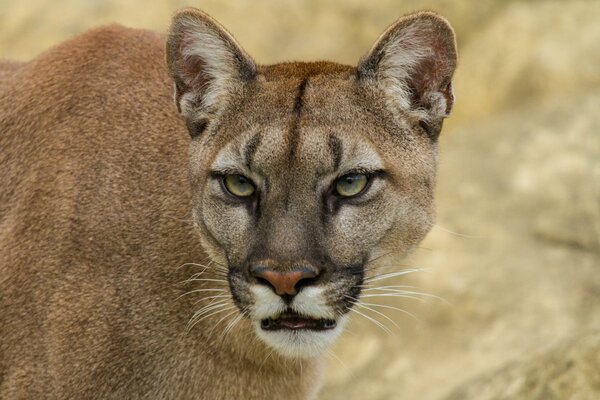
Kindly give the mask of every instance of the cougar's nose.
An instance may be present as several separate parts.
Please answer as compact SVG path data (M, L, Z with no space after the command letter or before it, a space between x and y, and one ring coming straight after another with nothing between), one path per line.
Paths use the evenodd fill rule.
M319 275L319 271L315 268L311 266L304 266L295 268L289 271L280 271L258 264L250 268L251 275L255 277L259 283L264 284L272 288L278 296L292 296L297 294L302 287L312 284Z

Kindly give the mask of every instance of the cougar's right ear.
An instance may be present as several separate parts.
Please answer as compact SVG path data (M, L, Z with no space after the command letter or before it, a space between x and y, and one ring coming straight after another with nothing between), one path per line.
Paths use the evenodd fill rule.
M229 33L217 22L202 11L192 8L188 8L178 11L173 18L166 45L166 57L168 69L175 83L175 100L178 110L185 118L191 135L195 136L202 132L210 121L222 110L235 92L241 90L244 84L256 76L256 66L254 62Z

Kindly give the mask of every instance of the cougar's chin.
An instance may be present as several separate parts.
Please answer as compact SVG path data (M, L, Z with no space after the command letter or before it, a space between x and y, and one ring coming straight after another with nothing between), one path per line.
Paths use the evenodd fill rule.
M271 290L260 286L254 286L251 290L254 295L255 302L252 320L257 336L280 354L294 358L308 358L323 354L330 345L336 340L343 330L346 320L344 316L337 316L326 302L323 288L317 287L304 288L288 305Z
M345 316L336 319L316 318L305 317L299 314L291 312L287 312L278 316L254 321L254 326L258 337L279 353L290 358L308 358L318 356L324 354L329 346L333 344L341 333L346 322Z

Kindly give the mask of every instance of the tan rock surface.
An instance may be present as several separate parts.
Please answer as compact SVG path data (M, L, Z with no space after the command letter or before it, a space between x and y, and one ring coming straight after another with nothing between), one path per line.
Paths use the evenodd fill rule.
M573 340L569 340L539 356L528 360L516 360L498 371L468 383L448 396L445 400L558 400L562 399L577 400L595 400L600 398L600 332L594 332Z

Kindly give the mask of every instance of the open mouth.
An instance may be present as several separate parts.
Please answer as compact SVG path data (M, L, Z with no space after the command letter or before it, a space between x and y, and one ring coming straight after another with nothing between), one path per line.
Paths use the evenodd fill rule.
M317 319L303 316L297 313L289 311L290 312L285 312L274 318L269 318L261 320L261 328L268 331L283 330L306 330L321 331L333 329L335 328L337 324L335 320L327 319Z

